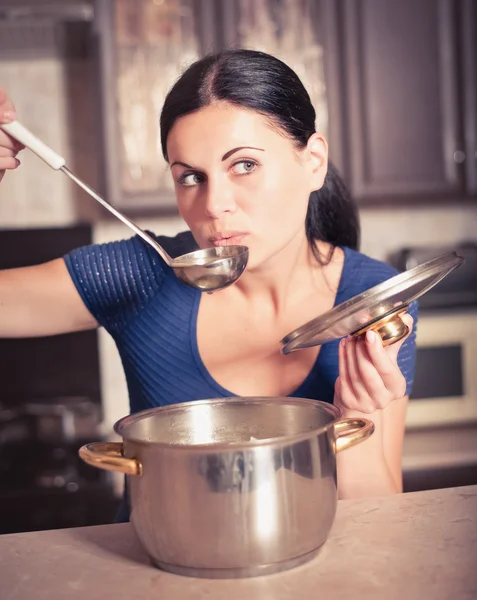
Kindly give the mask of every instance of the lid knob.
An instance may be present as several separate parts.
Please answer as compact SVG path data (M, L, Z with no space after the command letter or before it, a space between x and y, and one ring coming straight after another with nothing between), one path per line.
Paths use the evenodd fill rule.
M400 316L407 311L407 306L403 308L402 307L384 317L371 322L351 334L352 336L357 337L363 336L369 329L377 333L380 337L384 347L388 346L399 341L408 335L410 329L404 322Z

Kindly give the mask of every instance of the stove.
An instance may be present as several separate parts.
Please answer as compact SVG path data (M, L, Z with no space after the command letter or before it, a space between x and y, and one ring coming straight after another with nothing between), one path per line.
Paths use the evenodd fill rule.
M43 409L33 416L29 411L9 408L0 409L0 534L68 527L96 525L113 522L119 502L114 492L113 483L110 473L87 466L78 456L78 450L85 443L100 438L96 410L90 410L89 434L84 412L86 400L77 403L82 413L81 424L83 436L75 435L73 408L67 420L68 428L64 431L61 426L61 419L55 419L51 413L45 413L45 407L63 416L65 403L56 398L47 403L38 401L35 405ZM70 398L71 405L74 406L74 398Z
M0 534L46 529L94 525L113 522L119 501L115 494L111 474L92 468L79 459L78 450L84 443L101 440L102 405L97 330L45 337L20 339L0 339ZM90 225L79 225L72 227L19 229L0 230L0 270L42 263L62 256L72 249L93 242Z

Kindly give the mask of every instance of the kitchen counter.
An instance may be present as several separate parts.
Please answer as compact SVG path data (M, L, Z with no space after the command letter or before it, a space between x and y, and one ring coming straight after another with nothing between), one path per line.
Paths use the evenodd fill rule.
M477 597L477 485L457 488L419 492L382 498L372 498L340 501L335 522L328 540L320 554L312 561L293 570L274 575L238 580L212 580L183 577L163 572L150 565L129 524L121 524L0 536L0 595L3 600L63 600L67 599L110 600L220 600L291 600L320 598L381 600L429 598L433 600L469 600Z

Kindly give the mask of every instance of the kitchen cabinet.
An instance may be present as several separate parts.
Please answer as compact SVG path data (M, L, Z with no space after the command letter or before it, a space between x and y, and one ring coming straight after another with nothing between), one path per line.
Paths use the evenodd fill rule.
M331 125L330 140L331 154L341 169L354 197L363 204L381 204L461 199L473 196L477 193L477 141L476 56L477 9L473 0L337 0L321 0L322 10L321 28L324 42Z
M172 0L168 2L152 2L148 0L94 0L93 42L97 66L102 120L103 190L112 204L128 214L175 211L175 199L172 179L162 155L159 136L159 116L167 92L186 66L207 52L213 45L212 25L214 21L213 0Z
M99 79L103 120L104 185L108 199L119 208L129 213L166 212L175 210L174 188L167 166L162 158L159 140L159 116L166 93L188 64L207 53L237 46L261 49L281 56L294 67L299 66L309 85L310 93L316 104L323 107L319 114L325 125L327 121L326 100L323 83L324 77L318 66L322 65L322 49L317 37L315 22L316 0L305 0L299 3L267 1L252 4L247 0L236 0L224 3L219 0L171 0L154 3L148 0L95 0L94 35L100 72Z
M215 49L242 46L283 51L281 57L294 67L297 61L310 72L310 55L316 63L315 83L319 83L323 66L327 106L321 102L319 89L314 101L318 113L317 126L324 122L332 159L341 171L355 199L362 205L414 204L473 200L477 199L477 7L474 0L305 0L295 5L282 0L252 4L244 0L223 3L218 0L176 0L166 3L133 3L128 0L95 0L95 28L100 70L104 142L104 179L108 197L115 205L131 213L175 210L174 194L154 136L160 109L159 93L148 93L145 87L153 85L149 74L139 81L149 67L157 77L156 90L164 88L168 65L176 64L181 50L178 34L190 44L184 47L184 63ZM252 35L244 34L243 16L258 25ZM294 33L298 22L302 23L302 38ZM171 82L179 75L170 67ZM164 43L161 34L170 36L170 43ZM121 89L131 100L121 100ZM181 24L173 25L176 16Z

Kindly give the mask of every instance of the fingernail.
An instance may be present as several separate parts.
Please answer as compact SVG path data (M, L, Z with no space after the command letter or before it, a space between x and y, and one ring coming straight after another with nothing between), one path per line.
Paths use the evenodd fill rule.
M366 333L366 341L371 344L373 344L376 340L376 334L374 331L370 330L369 329Z
M15 111L8 110L3 113L3 118L4 122L11 122L16 120L17 119L17 115Z

